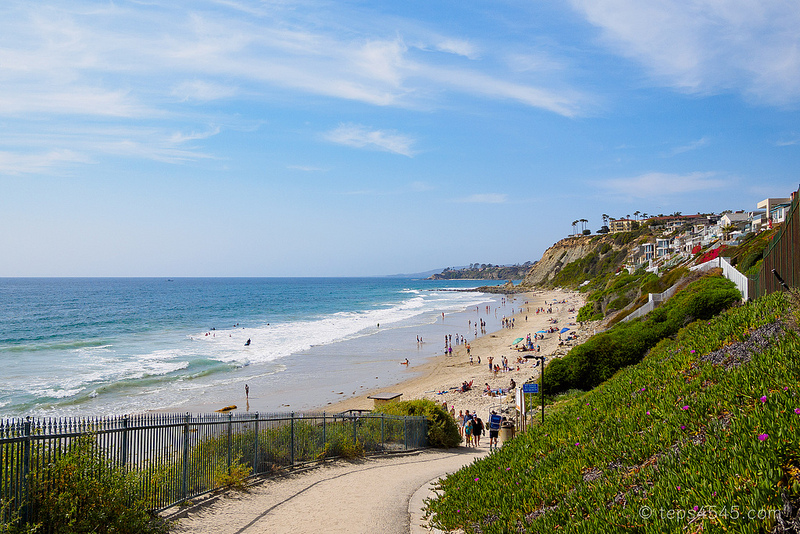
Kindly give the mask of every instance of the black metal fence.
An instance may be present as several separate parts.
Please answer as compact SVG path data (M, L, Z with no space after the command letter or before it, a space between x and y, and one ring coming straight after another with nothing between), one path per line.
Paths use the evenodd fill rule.
M0 519L6 524L14 515L25 521L36 521L37 511L29 495L31 486L40 490L56 483L49 479L48 465L90 440L89 453L109 470L115 469L136 474L131 500L145 500L153 510L158 511L221 487L220 480L233 469L248 475L263 474L328 458L424 448L427 444L427 420L423 417L408 417L366 413L322 414L149 414L103 418L15 419L0 421Z
M757 277L750 279L749 290L750 298L756 298L784 289L772 271L776 271L788 287L800 288L800 190L793 195L792 202L781 228L773 238L764 253L762 265Z

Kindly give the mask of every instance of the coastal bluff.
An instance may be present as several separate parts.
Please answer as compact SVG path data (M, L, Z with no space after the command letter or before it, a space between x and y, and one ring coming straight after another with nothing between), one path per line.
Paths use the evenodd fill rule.
M573 236L562 239L554 244L544 252L541 259L533 265L519 286L525 289L546 285L566 266L571 263L582 259L592 253L604 248L611 250L618 251L629 248L629 244L620 242L619 234L605 234L607 235Z

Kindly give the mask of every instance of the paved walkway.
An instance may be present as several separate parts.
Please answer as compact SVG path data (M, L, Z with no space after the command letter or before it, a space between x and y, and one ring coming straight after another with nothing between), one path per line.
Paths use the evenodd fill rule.
M265 533L365 533L405 534L429 531L420 527L422 502L429 494L429 484L487 454L489 447L463 448L447 450L426 450L421 452L383 457L370 457L353 461L338 461L273 479L268 479L251 488L249 493L227 492L211 503L188 513L188 517L179 520L173 531L179 533L248 534Z

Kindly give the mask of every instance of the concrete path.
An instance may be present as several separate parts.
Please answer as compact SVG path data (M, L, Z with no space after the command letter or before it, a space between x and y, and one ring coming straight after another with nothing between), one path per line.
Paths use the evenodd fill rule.
M207 504L189 512L186 517L178 520L172 532L181 533L248 534L265 533L365 533L405 534L430 531L420 527L422 502L429 494L429 484L487 454L489 447L461 448L447 450L426 450L421 452L383 457L372 457L351 461L338 461L276 478L267 479L251 488L249 493L227 492Z

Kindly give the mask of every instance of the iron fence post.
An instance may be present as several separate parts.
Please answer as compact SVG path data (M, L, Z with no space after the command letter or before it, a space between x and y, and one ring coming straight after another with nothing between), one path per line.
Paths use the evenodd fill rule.
M353 443L354 447L357 442L357 430L356 425L357 421L357 417L353 415L352 417L353 423Z
M259 461L258 463L259 451L259 415L257 411L254 415L254 450L253 465L252 474L256 474L259 472L258 469Z
M295 462L295 439L294 416L294 412L291 412L290 420L291 434L290 453L290 457L291 465L293 466Z
M385 414L381 412L381 444L382 448L385 447L385 434L384 430L385 420Z
M232 416L233 414L229 412L228 414L227 433L227 469L229 475L231 471L232 461Z
M121 464L123 471L127 471L127 459L128 437L128 433L129 415L125 415L123 419L122 445L121 448Z
M23 475L22 479L23 489L23 519L25 523L29 523L30 519L29 496L30 457L31 439L31 423L30 416L27 416L24 425L23 458Z
M323 438L323 451L326 451L327 447L326 423L326 414L327 413L323 412L323 430L322 434Z
M408 448L408 433L407 416L403 416L404 430L404 447L406 451Z
M189 437L190 433L189 422L190 414L188 411L184 417L184 428L183 451L182 496L182 500L186 501L188 494L189 463Z

